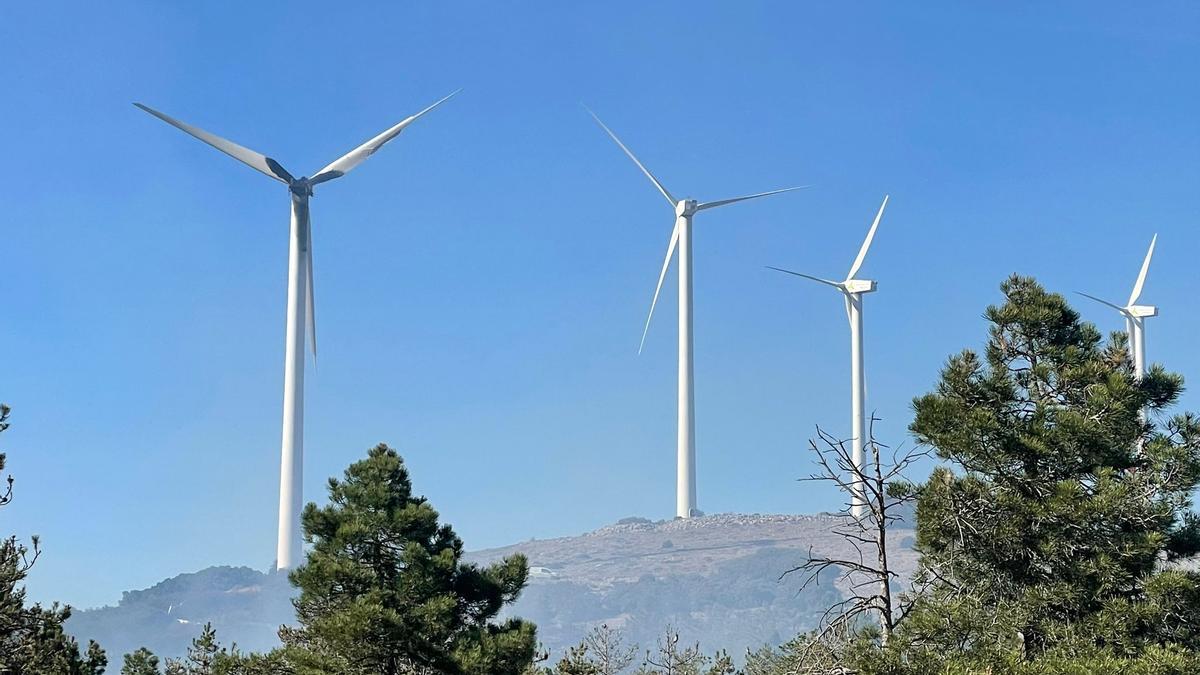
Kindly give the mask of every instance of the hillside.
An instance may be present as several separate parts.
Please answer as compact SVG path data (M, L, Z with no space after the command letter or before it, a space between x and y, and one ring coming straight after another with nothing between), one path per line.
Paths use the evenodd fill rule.
M467 554L470 561L484 563L517 552L525 553L532 567L530 584L511 612L537 622L541 642L555 652L574 642L593 625L602 622L622 627L631 640L650 647L668 622L690 640L698 640L708 649L724 648L735 654L767 642L778 642L812 626L819 612L841 595L831 582L799 592L799 578L779 576L806 557L810 548L818 554L851 555L850 546L830 534L837 517L723 514L687 520L659 521L631 518L580 536L537 540ZM274 644L276 627L291 620L290 588L285 577L244 568L221 567L173 577L145 590L126 592L117 606L78 612L67 626L76 637L98 639L113 658L144 644L161 655L180 655L205 621L214 623L222 640L249 649L265 649ZM897 569L907 575L916 561L908 547L912 530L896 529L891 535Z

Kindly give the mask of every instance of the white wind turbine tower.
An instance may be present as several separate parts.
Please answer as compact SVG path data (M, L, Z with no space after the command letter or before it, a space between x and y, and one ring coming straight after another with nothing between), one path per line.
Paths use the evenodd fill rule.
M1122 307L1083 292L1078 294L1117 310L1125 318L1129 344L1128 348L1134 365L1135 377L1141 379L1146 369L1144 323L1145 318L1157 316L1158 307L1136 304L1142 291L1156 243L1157 235L1154 234L1126 306Z
M738 202L799 189L806 186L788 188L709 202L699 202L693 199L677 199L648 170L607 126L589 109L591 116L655 186L675 211L675 221L638 350L640 355L669 264L678 248L679 254L678 315L677 492L677 518L690 518L700 513L697 507L695 461L693 365L692 278L692 221L695 213Z
M863 295L876 291L877 281L855 278L865 259L888 201L886 194L862 245L845 279L841 283L776 267L768 267L774 270L805 278L835 288L843 294L851 333L851 381L852 461L859 470L864 469L864 446L868 431L865 410L866 385L863 346ZM866 504L863 488L860 483L851 492L851 514L859 520L866 514Z
M278 569L294 568L301 560L300 512L302 507L304 342L306 326L315 360L316 345L312 264L312 242L309 200L316 185L341 177L360 164L417 119L453 96L455 92L384 131L323 168L310 177L295 178L274 159L182 122L139 103L134 105L273 179L287 185L290 192L291 206L284 382L279 515L276 565Z

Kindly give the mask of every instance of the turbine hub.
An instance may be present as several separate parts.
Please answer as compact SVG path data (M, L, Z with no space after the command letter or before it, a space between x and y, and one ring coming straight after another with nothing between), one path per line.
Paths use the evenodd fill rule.
M297 179L293 179L289 185L290 192L297 196L303 197L312 196L313 194L313 189L312 184L307 177L302 177Z
M684 199L676 202L676 213L677 217L686 217L691 216L697 211L697 201L692 199Z

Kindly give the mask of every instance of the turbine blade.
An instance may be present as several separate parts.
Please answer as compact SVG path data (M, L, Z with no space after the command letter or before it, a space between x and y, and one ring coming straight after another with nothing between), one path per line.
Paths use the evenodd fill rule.
M1138 277L1130 297L1127 305L1133 306L1138 299L1142 291L1156 243L1157 235L1153 236Z
M362 144L323 168L311 179L311 184L318 184L344 175L364 161L416 120L454 96L462 90L456 90L412 116L408 117Z
M1088 294L1076 291L1077 294L1112 308L1117 310L1123 314L1126 314L1126 309L1109 302Z
M648 331L649 327L663 283L677 244L679 236L678 222L676 222L672 232L664 261L656 287L649 313L644 328L637 354L641 354Z
M307 265L305 296L306 308L306 326L309 336L311 352L315 363L317 356L317 349L315 319L315 299L313 269L312 224L311 217L306 215L306 267Z
M843 284L838 282L833 281L813 276L781 268L770 266L765 266L769 269L800 277L821 283L838 289L843 291Z
M858 271L861 267L872 242L889 198L886 194L884 199L855 260L847 276L847 280L853 279Z
M677 204L677 201L665 187L638 159L624 144L599 118L595 113L585 106L584 107L597 123L638 167L643 173L657 188L661 193L673 207Z
M806 185L781 189L760 193L721 200L701 203L697 205L696 210L700 211L718 207L738 202L781 193L793 191L810 187Z
M844 299L846 314L849 323L852 319L852 311L851 300L848 294L844 294Z
M136 107L181 130L273 179L278 180L289 185L293 179L292 175L288 172L275 160L259 153L173 118L140 103L134 102Z

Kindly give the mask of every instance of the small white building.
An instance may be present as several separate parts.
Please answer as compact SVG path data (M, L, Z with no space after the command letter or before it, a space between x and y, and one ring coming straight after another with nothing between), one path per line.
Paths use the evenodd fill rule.
M529 574L530 578L558 578L559 576L558 572L550 568L542 566L531 566L529 569Z

